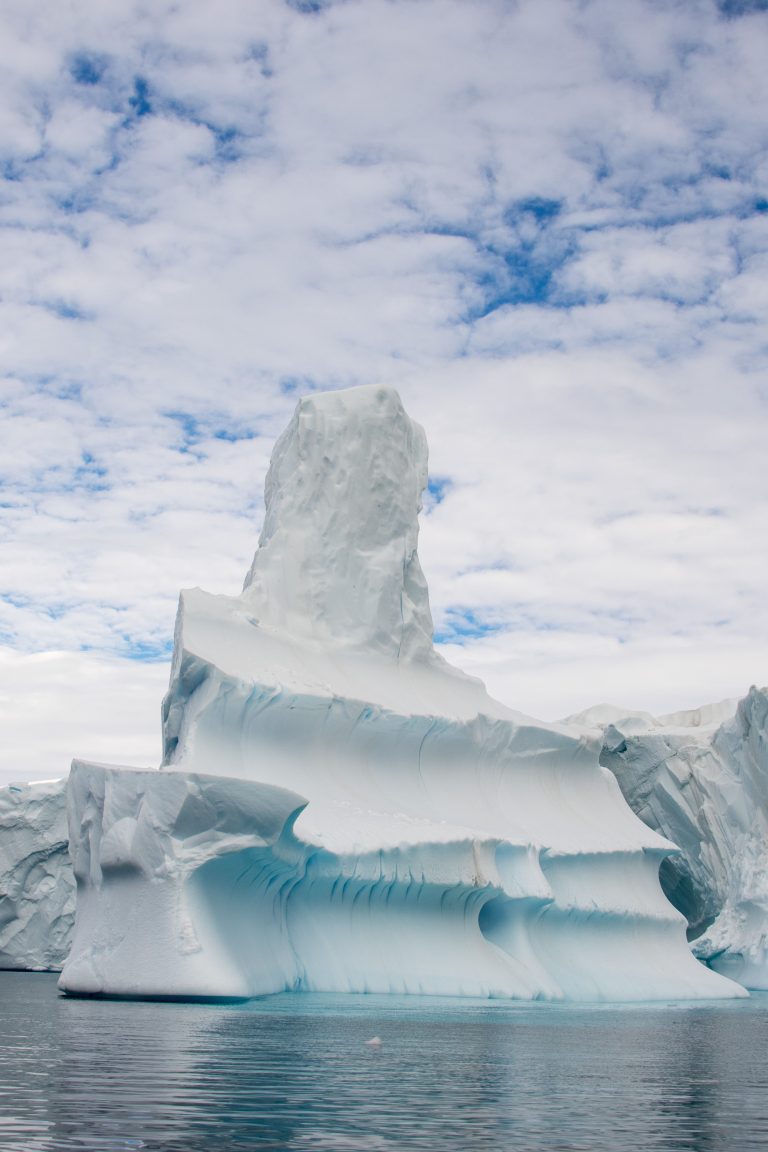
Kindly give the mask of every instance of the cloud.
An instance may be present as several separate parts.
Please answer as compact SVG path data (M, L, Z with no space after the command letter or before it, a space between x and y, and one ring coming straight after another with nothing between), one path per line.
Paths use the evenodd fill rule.
M614 640L580 632L524 630L515 633L513 645L503 634L495 633L460 646L448 644L443 648L447 658L484 680L491 694L526 713L553 721L572 715L603 701L631 710L643 710L659 716L667 708L687 709L704 700L711 703L746 695L750 680L759 684L765 677L765 665L755 650L752 637L673 637L649 634L637 643L622 644Z
M178 588L193 585L235 593L249 564L262 517L261 492L271 446L302 392L366 382L393 382L430 437L433 484L425 499L421 546L439 632L460 662L507 661L521 677L494 680L511 703L550 715L547 699L603 695L603 669L619 661L630 705L681 643L701 658L675 665L691 689L667 684L671 706L742 691L768 633L762 575L767 567L764 488L768 138L765 127L767 14L758 3L528 0L345 0L337 3L183 4L80 0L66 10L48 0L36 6L10 4L0 54L0 219L5 245L0 277L3 417L0 636L19 653L66 651L74 662L122 659L127 683L167 655Z
M143 665L139 676L134 662L54 650L26 656L0 646L0 721L4 738L0 750L0 785L16 780L59 778L67 774L73 756L95 761L155 768L160 760L159 706L168 678L168 665Z

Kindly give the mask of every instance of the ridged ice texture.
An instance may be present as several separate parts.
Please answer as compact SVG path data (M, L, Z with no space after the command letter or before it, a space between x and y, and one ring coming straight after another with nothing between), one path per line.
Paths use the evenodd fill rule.
M69 858L65 792L66 780L28 784L14 784L0 788L0 969L59 970L68 952L75 915L75 890Z
M284 989L294 962L281 916L280 886L293 867L280 861L274 847L305 801L285 790L242 781L115 768L75 761L70 774L67 803L77 895L75 936L59 984L68 993L133 997L249 997L255 990L269 992ZM229 893L218 892L217 867L235 862L238 878ZM254 869L263 873L263 885L251 881Z
M420 493L426 481L426 442L391 389L363 388L304 399L274 453L267 484L267 517L244 593L234 598L184 591L179 604L171 682L163 707L164 771L159 777L108 775L88 767L73 772L72 843L90 842L88 870L79 863L77 944L61 978L67 991L147 995L257 995L282 987L318 991L393 992L591 1000L732 996L741 990L695 961L686 945L684 918L665 900L658 883L658 863L673 847L634 817L611 774L597 764L598 743L563 727L541 724L492 701L481 683L449 667L432 648L428 598L416 551ZM174 804L166 804L164 787L209 789L219 776L222 798L234 789L255 816L276 789L288 789L296 804L279 835L212 848L210 815L196 826L194 867L187 867ZM131 845L128 871L102 859L118 828ZM153 930L119 933L145 901Z
M680 945L682 920L661 897L656 877L659 855L641 851L549 857L530 845L524 846L459 827L377 815L379 847L335 852L294 831L307 802L294 792L261 783L201 774L141 772L74 762L69 784L69 813L78 896L75 937L59 983L70 994L150 998L245 998L283 990L381 992L558 999L651 999L660 996L730 995L736 987L707 971Z
M666 860L663 874L668 895L688 918L695 953L716 969L754 989L768 989L768 690L752 688L730 717L721 723L718 712L692 714L698 722L683 714L656 721L651 717L616 720L605 731L601 761L615 773L626 799L646 824L678 843L683 855Z

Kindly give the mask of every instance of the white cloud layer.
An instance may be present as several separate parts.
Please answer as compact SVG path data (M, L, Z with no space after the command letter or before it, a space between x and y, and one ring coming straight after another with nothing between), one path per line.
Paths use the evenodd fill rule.
M92 752L87 721L93 700L100 727L126 731L118 687L159 700L179 587L236 592L249 563L262 516L261 491L271 445L301 392L367 382L393 382L428 433L437 494L423 520L422 549L438 630L457 662L482 673L508 703L550 718L605 698L658 711L740 693L766 674L766 443L768 268L768 12L761 0L585 0L343 0L318 3L82 0L66 5L10 0L0 43L0 321L2 438L0 637L11 654L1 668L5 692L12 695L9 747L22 733L26 770L48 776L64 751L127 760L127 751ZM134 716L135 756L156 741L155 711L150 731Z
M23 654L0 647L0 723L3 736L0 746L0 785L14 781L61 778L67 774L73 755L94 761L155 768L160 762L160 704L168 679L168 665L140 665L133 661L112 659L79 652L54 652Z

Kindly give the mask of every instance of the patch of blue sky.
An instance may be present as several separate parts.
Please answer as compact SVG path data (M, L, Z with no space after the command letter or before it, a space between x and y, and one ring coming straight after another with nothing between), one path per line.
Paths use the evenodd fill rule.
M308 15L316 15L322 12L331 6L333 0L284 0L287 7L301 14Z
M454 484L449 477L443 476L430 476L424 498L425 511L428 513L435 507L441 504L445 499Z
M152 114L153 108L150 98L150 89L148 81L143 76L136 76L134 80L133 93L129 99L128 103L132 110L132 115L136 118L142 118Z
M88 321L94 319L93 314L86 311L73 302L64 300L34 300L29 302L47 311L64 320Z
M90 453L84 452L81 458L83 463L74 470L74 486L86 489L90 491L108 491L111 487L107 480L109 470L104 466L98 463Z
M246 124L236 124L233 120L219 122L206 113L207 104L201 100L169 98L153 93L152 109L190 124L207 129L212 136L216 161L223 163L234 163L243 158L249 140L264 134L266 128L267 106L255 100L250 103Z
M612 183L612 199L617 200L609 212L599 212L591 218L588 214L579 220L578 231L588 234L608 230L645 228L658 231L677 225L702 221L747 217L762 210L757 206L762 202L768 204L761 192L756 190L749 173L733 171L729 165L716 158L707 158L690 169L681 166L669 174L649 179L640 171L632 171L633 179ZM613 179L614 174L597 161L599 170L594 173L597 181ZM712 195L713 184L719 185L716 197Z
M447 610L442 624L434 633L434 640L436 644L461 643L482 638L505 630L504 625L481 617L478 613L471 609L465 608L452 607Z
M702 172L703 176L709 177L728 182L731 182L734 178L733 173L729 167L723 163L705 162L702 167Z
M76 403L81 402L83 397L83 383L78 380L74 380L65 376L43 374L25 380L33 393Z
M480 299L468 308L463 319L469 322L480 320L504 307L530 304L553 307L571 307L584 301L581 294L564 294L557 283L557 276L576 251L575 243L568 246L567 250L555 253L538 251L535 245L522 244L502 253L489 248L484 254L486 266L474 276L473 286Z
M735 18L757 12L764 11L768 11L768 0L717 0L717 6L721 13L727 18Z
M212 433L212 438L232 443L236 443L242 441L249 441L258 438L259 433L255 430L251 429L239 429L229 426L216 429Z
M266 106L249 114L247 128L230 123L218 123L198 111L175 101L162 107L162 111L171 113L174 117L185 122L208 130L212 139L213 157L202 152L197 161L200 167L213 164L223 167L236 164L252 151L253 143L266 135L267 110Z
M473 265L465 271L473 299L463 318L467 323L477 321L507 306L530 304L552 307L567 307L584 301L572 293L565 295L558 282L558 274L578 252L577 230L563 225L560 219L563 209L563 201L541 196L532 196L507 205L501 214L507 238L487 240L481 231L470 228L429 228L432 233L464 237L474 248Z
M85 492L91 495L111 492L112 486L107 477L108 474L100 475L79 467L73 470L56 465L48 467L42 467L35 476L34 491L42 495L66 496ZM74 517L66 512L59 514L47 510L46 515L53 520L71 521Z
M218 414L211 418L209 426L211 438L230 443L236 443L246 441L252 441L258 439L262 433L259 427L250 422L244 423L235 423L231 417Z
M512 234L512 241L504 248L497 241L487 242L467 229L430 229L467 238L475 248L475 261L466 271L467 294L470 302L462 319L470 324L507 307L526 305L563 309L604 301L608 297L604 291L584 288L565 290L560 273L579 252L579 235L606 230L647 228L650 232L661 232L676 225L700 221L749 216L768 212L768 198L757 199L747 186L734 188L734 200L724 207L715 209L705 202L676 205L674 195L664 204L646 202L642 187L635 188L622 216L594 222L586 220L575 227L561 221L562 202L536 196L513 204L505 210L504 220ZM650 295L677 305L689 305L707 301L718 288L714 279L695 296L670 284L666 285L652 284L635 295ZM725 170L712 168L709 173L670 179L667 183L669 193L701 183L715 174L720 179L726 179Z
M279 389L282 395L289 396L302 395L319 390L320 386L309 377L299 376L285 376L280 378L279 383Z
M44 616L53 621L57 621L63 619L74 609L72 604L60 602L38 606L36 609L37 613Z
M179 410L173 410L169 409L161 413L165 418L170 420L177 424L183 435L186 442L195 442L200 436L200 422L197 417L190 413Z
M260 431L249 424L236 424L220 413L211 413L201 416L180 410L164 410L162 416L176 424L181 435L181 444L176 447L181 452L191 452L203 441L214 439L231 443L240 441L257 439Z
M101 644L85 643L78 645L77 650L82 653L94 653L104 656L118 656L122 658L142 663L155 663L166 662L172 654L173 648L173 640L166 639L153 641L145 638L136 638L127 633L119 636L116 641L111 644L107 641Z
M13 592L0 593L0 601L14 608L21 609L26 609L30 607L33 602L31 598L19 593Z
M553 220L559 216L563 207L563 201L539 196L533 196L512 203L504 212L504 219L507 224L513 224L521 218L528 216L532 217L538 224L543 224Z
M103 79L108 66L108 58L102 54L85 52L81 52L74 55L71 59L69 69L72 77L76 83L87 86L97 86Z
M269 46L266 42L255 42L250 45L245 54L245 59L259 64L261 73L264 78L271 78L273 74Z
M246 138L242 132L232 126L224 128L208 125L214 139L216 156L218 160L224 163L234 163L243 157L242 141Z
M0 163L0 174L3 180L10 182L21 182L24 178L24 168L18 161L13 158L4 158Z
M173 647L172 641L167 639L154 641L146 639L137 639L125 634L122 639L124 643L119 654L133 661L145 663L152 663L165 662L172 655Z
M546 613L537 611L528 604L515 604L488 608L482 611L462 605L448 607L434 635L435 643L463 643L496 634L531 633L551 634L558 633L593 635L597 633L608 637L623 645L647 622L645 617L629 610L585 607L577 611L565 610L560 614L556 610Z
M80 215L93 207L96 199L93 190L89 187L80 187L68 191L65 195L54 197L53 202L56 209L68 215Z
M734 219L743 220L760 213L754 193L748 183L734 183L727 201L715 207L710 201L710 185L712 177L708 175L700 175L694 178L661 182L636 206L638 210L624 219L613 220L610 226L614 228L644 228L651 232L660 232L673 227L692 223ZM666 195L662 201L659 196L660 187ZM716 179L726 182L726 177L717 176ZM692 191L697 194L692 196L684 194Z
M206 434L200 421L197 417L188 412L173 410L167 410L160 414L177 425L178 437L177 442L174 446L179 453L201 456L202 454L197 447Z
M59 601L44 603L18 592L0 593L0 602L21 611L28 612L33 612L36 617L56 621L63 619L78 605L69 602Z
M129 224L146 220L151 212L141 198L121 199L110 196L109 189L101 182L101 178L118 170L125 157L124 134L131 121L128 117L120 127L112 130L107 140L108 152L106 159L93 168L80 172L80 181L60 194L51 194L51 202L58 215L52 216L49 226L50 230L64 232L83 248L89 248L91 241L87 228L89 221L82 223L76 219L96 210L117 221Z

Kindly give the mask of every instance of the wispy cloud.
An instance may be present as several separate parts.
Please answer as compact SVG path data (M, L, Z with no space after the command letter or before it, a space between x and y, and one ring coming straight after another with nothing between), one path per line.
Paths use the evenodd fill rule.
M683 3L535 0L347 0L142 6L129 0L8 5L0 55L0 337L4 351L0 635L12 649L123 656L126 670L166 657L178 587L196 584L231 593L239 587L260 527L262 484L272 443L301 392L364 382L391 381L430 433L433 478L421 535L438 630L460 661L484 668L512 705L554 716L603 696L603 670L617 660L626 671L626 702L665 707L658 680L680 644L699 654L703 673L681 687L694 662L681 664L666 689L676 703L738 693L750 679L764 679L766 527L764 472L768 245L767 10L756 0ZM505 661L521 675L503 680L493 672Z

